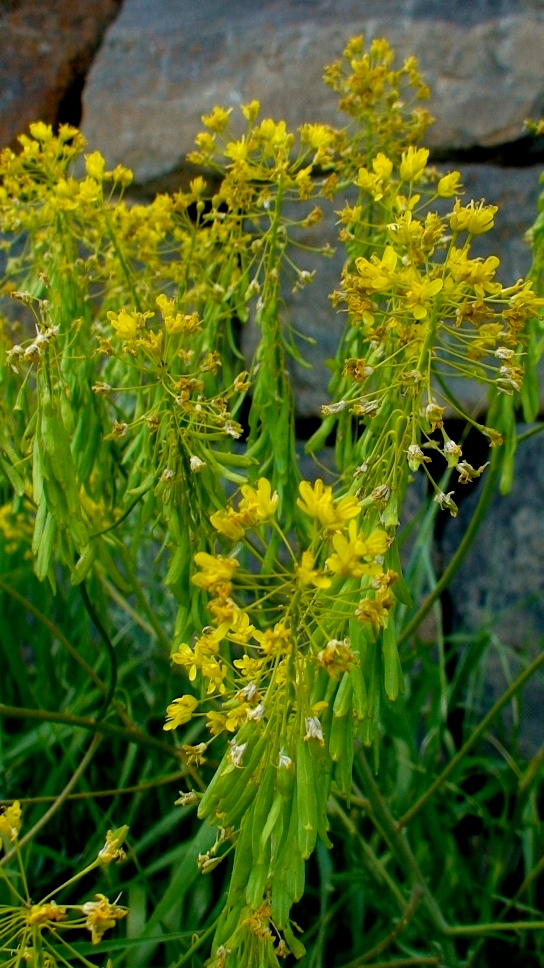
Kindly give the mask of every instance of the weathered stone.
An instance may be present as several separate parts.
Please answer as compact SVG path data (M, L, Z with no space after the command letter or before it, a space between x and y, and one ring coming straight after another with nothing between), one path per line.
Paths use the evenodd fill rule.
M171 0L125 0L122 13L110 29L90 72L84 95L84 130L94 148L103 151L109 164L121 162L134 168L137 181L145 182L179 166L201 126L200 117L218 103L235 106L256 97L261 100L265 116L283 117L292 129L305 121L337 122L336 97L321 81L323 65L339 56L349 36L364 31L368 37L387 36L402 57L416 54L434 92L429 107L438 120L429 133L429 144L443 148L494 145L520 137L525 117L538 115L544 103L544 79L541 69L541 51L544 45L544 11L541 3L498 2L452 3L447 0L369 0L363 5L357 0L273 0L251 5L241 0L204 0L198 4Z
M514 483L511 493L505 497L496 495L472 547L449 589L452 611L452 632L468 634L466 648L475 648L475 633L489 634L489 645L481 672L480 681L483 691L478 700L482 711L490 707L525 663L535 658L541 648L544 629L544 438L540 435L522 441L516 454ZM527 750L533 753L544 741L542 710L544 685L540 674L525 688L522 739ZM461 504L458 518L447 521L438 544L443 567L450 561L468 525L479 496L480 484Z
M0 68L0 146L13 144L17 136L27 128L29 123L39 119L52 123L62 119L78 124L78 103L86 73L104 32L119 10L121 0L95 0L90 4L82 0L13 0L2 5L3 11L0 15L0 45L3 53ZM68 103L72 92L76 103Z

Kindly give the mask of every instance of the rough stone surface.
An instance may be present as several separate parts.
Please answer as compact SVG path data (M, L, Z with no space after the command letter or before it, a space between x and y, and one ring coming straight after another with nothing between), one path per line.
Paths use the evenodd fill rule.
M56 0L10 0L1 4L0 21L0 47L2 54L0 65L0 146L13 144L17 136L27 128L29 123L39 119L52 123L64 120L79 124L78 105L85 76L106 28L118 12L121 0Z
M441 148L468 148L475 145L490 146L520 138L525 117L538 115L544 105L544 76L541 69L541 52L544 46L544 3L434 0L294 0L230 1L154 0L125 0L121 14L110 28L92 68L84 94L84 130L93 146L101 150L111 165L120 162L133 167L138 181L144 182L178 166L191 147L203 113L218 103L235 106L256 97L262 101L264 114L284 118L292 128L305 121L337 122L336 97L321 81L323 64L338 58L349 35L364 31L368 37L387 36L402 57L416 54L434 92L429 107L438 120L429 134L430 145Z
M287 286L283 295L287 313L295 330L313 341L313 345L298 337L297 341L302 356L312 365L310 370L292 362L290 366L295 388L298 417L318 416L322 404L327 402L326 389L330 376L326 361L334 356L344 324L344 314L331 308L329 293L338 288L344 257L343 248L338 246L333 257L326 260L320 255L294 248L291 255L299 268L317 272L313 285L294 294ZM465 199L485 197L488 202L499 205L494 231L475 240L473 244L473 254L485 257L491 254L498 254L502 263L499 278L504 285L509 285L525 275L530 266L531 252L523 236L536 217L536 203L541 190L539 183L540 167L533 166L521 169L501 168L490 165L455 165L461 172L466 191ZM297 241L310 246L335 245L337 231L335 210L354 198L350 194L340 197L332 204L323 204L324 218L318 225L297 233ZM485 389L465 380L450 380L452 389L469 410L480 413L485 407ZM246 353L250 356L255 343L255 334L249 325L243 336Z
M533 660L541 649L544 630L544 437L540 434L521 443L517 451L513 489L507 497L495 496L473 546L449 589L452 611L453 632L472 635L481 630L488 630L490 641L481 675L485 690L481 699L482 708L489 708L527 661ZM542 717L542 704L544 700L544 680L542 671L530 681L523 694L524 729L521 736L528 751L534 752L544 741L544 723ZM443 565L451 559L472 516L479 494L476 488L461 505L458 518L447 520L439 545ZM474 647L474 640L469 639L466 648Z

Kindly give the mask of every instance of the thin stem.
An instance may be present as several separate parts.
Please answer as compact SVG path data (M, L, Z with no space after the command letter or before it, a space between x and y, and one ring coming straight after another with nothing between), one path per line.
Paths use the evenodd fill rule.
M399 645L408 640L418 628L433 606L435 602L448 586L459 569L471 546L488 509L493 493L500 468L500 461L495 451L481 492L480 497L469 525L456 551L448 565L429 595L408 624L399 635L398 640Z
M446 767L425 792L397 823L397 830L407 825L429 800L437 790L456 768L479 738L485 733L489 725L502 709L528 680L533 676L544 663L544 652L541 652L536 658L514 681L486 715L469 738L455 755ZM544 640L540 639L539 644Z
M71 791L82 775L89 764L98 746L102 740L103 736L95 735L92 740L89 748L75 771L69 781L50 807L45 813L34 825L17 843L17 845L0 859L0 865L4 864L15 854L19 855L20 848L28 842L43 828L62 805Z
M379 884L385 884L389 889L396 902L401 914L404 916L407 909L406 899L389 873L382 862L377 856L358 830L356 825L340 806L337 800L333 798L334 811L339 817L351 836L357 839L364 853L369 869Z
M166 785L182 778L186 775L185 771L181 771L166 776L160 777L131 786L122 788L113 788L104 790L92 791L87 791L71 794L66 797L67 800L82 800L110 796L116 796L148 790L162 785ZM52 795L50 796L43 796L23 798L18 798L18 802L25 805L53 802L57 798ZM9 806L14 802L14 798L10 799L0 800L0 806Z
M219 919L217 918L192 945L184 955L182 955L180 959L171 966L171 968L180 968L201 946L214 931Z
M372 811L382 828L391 848L408 874L413 886L421 889L423 903L435 928L440 935L447 937L450 929L434 897L428 887L415 857L410 848L407 840L390 813L372 774L363 751L361 749L358 760L364 779L367 794L371 803ZM449 965L453 968L458 963L455 949L452 943L446 943L445 947Z
M405 910L404 914L399 920L392 931L374 947L361 956L341 967L343 968L357 968L361 965L365 965L381 953L395 941L408 925L418 906L421 896L421 891L417 886L413 891L408 905Z
M100 734L112 736L152 748L157 749L181 762L185 762L185 756L182 750L155 739L134 728L124 728L115 725L65 713L8 706L0 703L0 715L7 718L32 719L49 722L57 722L73 726L78 726ZM198 783L197 774L187 765L187 770Z

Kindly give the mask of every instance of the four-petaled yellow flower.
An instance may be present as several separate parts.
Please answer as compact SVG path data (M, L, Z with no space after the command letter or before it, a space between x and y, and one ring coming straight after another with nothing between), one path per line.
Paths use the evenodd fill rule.
M403 182L414 182L420 179L425 169L429 155L429 150L424 148L418 149L410 145L406 152L403 151L400 168L400 177Z
M219 584L225 582L229 582L239 565L238 560L231 558L225 558L219 555L213 556L205 552L199 552L194 556L194 560L200 571L192 577L193 584L208 590Z
M291 629L282 622L277 622L273 629L269 629L263 632L255 630L254 637L259 643L264 654L268 656L282 654L286 654L289 650L291 646Z
M167 721L162 728L165 730L172 730L190 721L194 711L198 704L198 700L194 697L190 695L184 695L183 697L175 699L172 703L168 705L166 711Z
M272 493L270 481L265 478L259 478L256 489L248 485L242 486L241 491L244 499L240 502L239 510L242 515L246 515L250 518L255 517L259 522L268 520L274 516L279 502L279 497L277 492Z
M330 579L323 575L321 570L314 569L314 558L311 551L307 550L302 553L300 564L296 564L296 573L299 580L304 586L312 585L317 588L325 589L330 587L331 583Z
M356 521L350 521L348 528L348 537L341 533L333 535L332 542L335 553L326 560L327 568L334 573L347 577L360 577L364 575L378 575L382 570L379 564L372 562L362 562L361 558L375 558L384 554L390 542L387 535L383 530L374 530L366 540L357 531Z
M297 501L297 506L307 515L318 520L323 527L331 531L341 529L347 521L359 514L360 507L356 498L352 496L346 496L336 503L332 496L332 487L324 485L322 479L317 479L313 485L306 481L302 481L299 486L300 497Z

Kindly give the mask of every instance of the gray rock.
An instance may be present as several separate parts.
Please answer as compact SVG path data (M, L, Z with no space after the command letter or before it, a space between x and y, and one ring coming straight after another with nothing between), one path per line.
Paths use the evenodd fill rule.
M527 642L544 633L544 439L541 434L521 442L516 455L514 485L508 496L496 495L473 546L451 586L454 626L473 632L487 624L507 643L520 651ZM458 518L447 520L440 544L445 563L451 558L470 520L479 496L478 485L461 504Z
M452 629L459 637L459 652L475 647L475 633L488 632L489 644L479 670L479 690L470 702L481 715L496 701L513 678L541 651L544 632L544 436L538 435L521 443L517 452L513 490L505 497L496 495L471 549L449 589L452 611ZM541 670L524 689L522 698L521 743L527 755L533 755L544 741L544 722L542 718L542 704L544 700L544 682ZM451 559L472 516L478 497L479 484L461 505L458 517L447 521L438 544L443 567ZM509 720L518 713L517 701L506 714Z
M430 145L444 148L494 145L520 137L525 117L538 115L544 103L544 79L541 69L541 54L544 44L544 11L542 2L452 2L442 0L369 0L363 5L357 0L273 0L250 3L239 0L203 0L197 4L184 0L125 0L122 12L109 31L90 72L84 94L84 131L93 147L103 151L109 164L122 163L133 167L137 181L145 182L177 167L191 148L202 115L216 104L237 105L256 97L261 100L265 116L283 117L293 129L305 121L338 122L335 96L321 81L323 65L338 57L350 35L365 32L369 38L386 35L401 57L416 54L433 90L430 111L439 119L429 134Z

